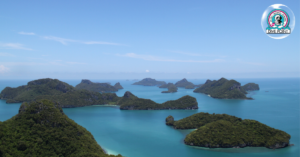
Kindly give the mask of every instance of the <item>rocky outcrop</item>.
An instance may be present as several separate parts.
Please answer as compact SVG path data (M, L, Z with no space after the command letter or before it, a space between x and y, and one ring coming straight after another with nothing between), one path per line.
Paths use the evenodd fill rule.
M173 126L174 121L174 117L170 115L166 118L166 125Z
M179 87L183 87L187 89L193 89L195 85L192 83L188 81L187 82L187 78L186 80L185 78L175 83L175 86Z
M172 93L177 92L178 88L172 83L168 83L167 85L168 91L163 91L160 93ZM164 86L164 85L163 84L163 86ZM161 88L161 87L160 86L160 88Z

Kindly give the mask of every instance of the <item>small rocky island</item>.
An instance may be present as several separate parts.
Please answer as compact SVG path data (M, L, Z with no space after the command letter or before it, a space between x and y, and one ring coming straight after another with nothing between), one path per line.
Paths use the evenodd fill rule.
M254 83L249 83L247 84L246 84L243 86L241 87L246 91L250 91L259 90L259 85Z
M119 90L120 89L124 89L118 81L114 86L115 88Z
M181 109L190 110L194 109L198 109L198 104L196 98L189 96L184 96L176 100L173 100L165 102L161 104L155 102L149 99L145 99L139 98L132 94L131 92L127 91L124 95L124 96L116 103L120 105L120 109L123 110L164 110Z
M253 99L251 98L246 97L246 96L247 93L241 85L240 83L234 80L228 80L224 78L220 78L222 79L210 81L212 80L208 80L200 87L195 89L194 92L199 93L203 93L208 95L214 98L225 99Z
M28 103L23 103L20 107L18 114L10 119L3 122L0 121L0 156L6 157L19 156L75 156L112 157L121 157L121 155L108 155L98 144L91 133L81 126L76 123L65 115L59 103L54 103L48 100L41 100Z
M81 83L75 86L75 89L85 89L90 91L99 92L103 92L101 93L108 92L115 92L119 90L117 89L123 89L123 88L118 81L118 83L117 83L113 86L108 83L97 83L91 82L91 81L86 79L82 79Z
M172 93L177 92L178 88L172 83L167 83L169 84L165 84L159 87L160 88L168 88L168 91L163 91L160 93Z
M243 119L225 114L213 114L205 113L201 112L174 122L174 118L171 116L166 117L166 125L172 126L176 129L196 129L186 136L184 140L184 143L191 146L207 147L212 148L241 148L249 146L254 147L266 147L272 149L276 149L285 147L289 146L289 141L291 137L288 133L277 129L272 128L255 120Z
M133 85L137 85L150 86L160 86L164 84L166 84L166 82L164 81L157 81L154 79L150 78L146 78L138 82L133 83Z
M0 94L0 99L6 99L6 103L30 102L32 101L45 99L49 100L53 102L58 102L62 108L67 108L80 107L94 105L103 105L107 104L114 105L120 105L120 109L125 110L129 109L132 110L171 109L198 109L198 104L195 98L189 96L185 96L177 100L169 101L162 104L155 103L153 100L147 99L138 98L128 91L124 95L123 97L119 97L114 93L102 93L90 91L83 89L77 90L72 86L66 83L60 81L56 79L48 79L42 79L31 81L26 85L21 86L16 88L6 87Z

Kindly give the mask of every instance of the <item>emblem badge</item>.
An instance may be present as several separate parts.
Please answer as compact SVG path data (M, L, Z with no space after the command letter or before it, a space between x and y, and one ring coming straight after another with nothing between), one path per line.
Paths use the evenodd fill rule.
M266 29L266 33L269 34L289 34L291 33L291 29L289 27L290 20L289 16L284 10L280 9L273 9L269 14L267 18L267 22L268 26Z

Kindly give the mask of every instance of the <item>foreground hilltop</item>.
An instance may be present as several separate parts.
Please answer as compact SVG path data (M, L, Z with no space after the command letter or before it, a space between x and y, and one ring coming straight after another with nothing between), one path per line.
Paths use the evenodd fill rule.
M154 79L150 78L146 78L142 80L137 82L133 83L133 85L137 85L152 86L160 86L164 84L166 84L166 82L164 81L157 81Z
M167 102L160 104L153 101L149 99L145 99L139 98L131 93L132 92L127 91L124 95L118 102L119 105L120 103L120 109L123 110L158 110L169 109L167 110L176 109L198 109L198 104L196 100L196 98L189 96L184 96L176 100L167 101Z
M198 93L202 93L207 94L214 98L227 99L253 99L251 98L247 98L246 96L247 92L243 89L240 83L234 80L228 80L224 78L220 78L222 79L210 81L212 80L207 80L202 86L194 90L194 92Z
M60 103L61 107L65 108L80 107L94 105L102 105L106 104L115 105L120 105L122 109L135 109L139 110L158 109L194 109L198 108L197 103L195 98L188 96L183 97L177 100L182 100L185 102L177 101L169 101L173 103L164 103L164 105L158 104L149 99L142 99L135 96L129 99L126 98L126 95L134 95L127 91L123 97L119 97L114 93L102 93L85 90L86 89L77 90L72 86L58 80L48 79L42 79L29 82L28 85L15 88L6 87L0 94L0 99L6 99L6 103L27 102L38 100L47 99L51 101ZM152 103L146 103L150 101Z
M23 103L20 107L19 114L6 121L0 123L0 156L6 157L13 156L69 156L80 157L84 156L103 157L114 157L114 155L107 155L104 151L98 144L90 132L70 119L64 114L60 104L55 104L48 100L42 100L29 103ZM121 155L117 156L121 157Z
M81 83L75 86L75 89L85 89L90 91L99 92L115 92L119 90L117 89L123 89L123 88L118 81L118 83L117 83L113 86L107 83L95 83L91 81L86 79L82 79Z
M247 119L243 120L237 117L224 114L213 114L205 113L201 112L174 122L174 118L171 116L166 117L166 124L172 126L176 129L196 129L186 136L184 140L185 144L193 146L205 147L214 148L233 148L250 146L255 147L265 147L273 149L281 148L289 146L290 135L283 131L272 128L255 120L251 120Z

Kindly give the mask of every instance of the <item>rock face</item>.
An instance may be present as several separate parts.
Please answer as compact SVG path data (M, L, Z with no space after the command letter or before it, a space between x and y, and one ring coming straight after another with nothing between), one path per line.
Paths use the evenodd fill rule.
M111 84L105 83L94 83L89 80L85 79L83 79L80 84L76 85L75 88L75 89L79 90L81 89L85 89L90 91L99 92L115 92L119 90L115 87L110 85ZM118 87L120 87L119 85Z
M185 141L184 139L185 144L194 146L214 148L233 148L250 146L257 147L265 147L273 149L282 148L288 146L289 144L290 135L283 131L276 129L270 127L257 121L247 119L243 120L237 117L224 114L218 114L198 113L177 121L171 121L174 119L171 115L166 118L166 122L170 122L166 125L172 125L176 129L197 129L186 136Z
M138 82L133 83L133 85L137 85L152 86L160 86L164 84L166 84L166 82L164 81L157 81L154 79L150 78L146 78Z
M124 89L119 82L115 84L114 87L117 89Z
M207 80L202 86L194 90L194 92L198 93L202 93L207 94L214 98L227 99L253 99L251 98L247 98L245 94L247 94L247 92L242 88L240 83L234 80L228 80L224 78L220 78L222 79L211 81L212 80Z
M90 132L67 117L60 106L60 104L54 103L48 100L42 100L24 104L22 104L19 110L19 114L4 122L0 122L0 156L72 156L84 156L107 157L111 157L111 155L107 155L104 151L98 144ZM121 157L121 155L117 156Z
M259 85L254 83L249 83L247 84L246 84L243 86L241 87L246 91L260 90L259 89Z
M187 89L192 89L196 86L194 84L188 81L187 82L187 78L186 80L185 78L175 83L175 86L179 87L183 87Z
M139 98L134 95L130 92L126 91L124 95L117 103L119 105L121 110L162 110L181 109L187 109L189 110L194 109L198 109L198 104L195 98L190 96L185 96L176 100L168 101L164 103L160 104L153 101L149 99L145 99Z
M168 83L167 85L168 91L163 91L160 93L172 93L177 92L178 88L172 83ZM162 85L163 87L165 86L163 85ZM161 88L161 87L160 86L160 88Z

